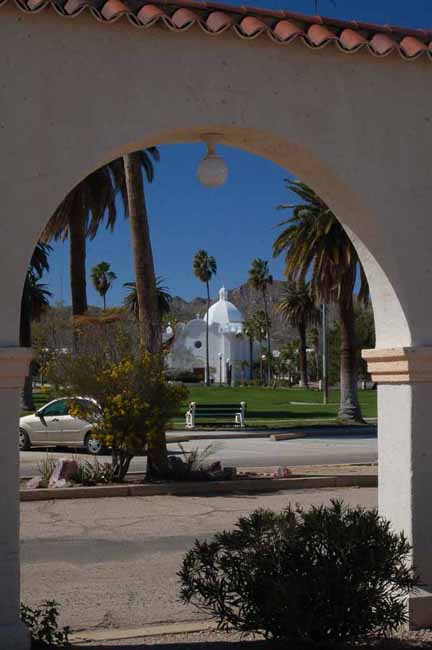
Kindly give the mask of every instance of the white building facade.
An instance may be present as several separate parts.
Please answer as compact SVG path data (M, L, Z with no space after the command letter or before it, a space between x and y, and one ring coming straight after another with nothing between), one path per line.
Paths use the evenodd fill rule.
M228 291L223 287L219 292L219 299L210 308L208 313L202 318L198 317L185 324L181 323L176 326L175 333L171 330L167 332L168 336L174 334L174 340L171 351L168 357L168 366L175 372L189 371L204 380L206 365L206 322L208 316L209 330L209 354L210 378L213 383L223 383L232 384L250 377L250 343L248 338L244 333L244 317L237 307L228 300ZM259 357L259 345L254 341L252 348L252 357L255 362Z

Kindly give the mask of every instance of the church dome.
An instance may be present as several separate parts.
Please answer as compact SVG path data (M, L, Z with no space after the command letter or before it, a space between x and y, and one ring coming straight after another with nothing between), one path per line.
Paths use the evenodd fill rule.
M241 331L244 318L242 314L236 306L228 300L228 291L223 287L219 292L219 300L211 306L208 312L208 319L209 325L218 324L221 328L234 331Z

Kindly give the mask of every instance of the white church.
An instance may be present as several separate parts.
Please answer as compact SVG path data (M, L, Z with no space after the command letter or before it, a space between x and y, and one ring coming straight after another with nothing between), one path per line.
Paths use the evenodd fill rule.
M169 326L163 339L167 340L173 338L170 352L167 359L169 367L175 371L190 371L204 381L206 364L206 320L208 316L209 328L209 354L210 378L213 383L220 383L233 384L244 378L249 379L250 373L249 363L250 359L250 345L248 337L244 333L244 317L237 307L228 300L228 291L223 287L219 292L219 299L210 308L204 318L198 317L186 323L179 323L174 331ZM258 342L253 342L253 358L255 362L258 358L260 350Z

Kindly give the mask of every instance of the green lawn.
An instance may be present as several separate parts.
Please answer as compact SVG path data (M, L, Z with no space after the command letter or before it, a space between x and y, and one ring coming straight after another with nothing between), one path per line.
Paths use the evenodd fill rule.
M202 386L190 387L190 397L188 401L194 401L198 403L224 403L245 401L247 405L247 426L266 426L273 427L297 425L303 420L314 420L317 424L321 421L328 424L330 418L336 423L338 410L339 390L330 391L329 405L322 405L322 394L315 390L295 389L276 389L257 387L238 387L234 388L214 386L208 387ZM364 418L377 417L377 391L359 391L359 396ZM184 425L184 418L178 418L175 422L176 426L180 427ZM183 410L186 411L186 403Z
M329 424L337 422L339 391L331 391L328 405L322 405L322 394L316 390L294 389L275 389L259 387L238 387L234 388L214 386L207 387L201 385L190 387L190 396L174 422L175 429L183 429L185 424L184 414L190 401L194 401L198 403L233 403L245 401L247 405L247 412L246 423L248 427L281 427L298 426L302 424ZM377 417L377 391L359 391L359 396L364 418ZM35 392L34 399L36 408L41 407L47 400L43 393Z

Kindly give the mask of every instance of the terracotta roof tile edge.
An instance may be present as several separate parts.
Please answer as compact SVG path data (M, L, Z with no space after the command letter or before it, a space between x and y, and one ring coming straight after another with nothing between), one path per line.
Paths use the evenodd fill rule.
M134 0L134 11L130 7L131 0L12 0L19 10L29 13L37 13L50 6L63 17L75 17L88 10L94 18L101 22L112 23L124 17L135 27L148 28L160 22L173 31L185 31L195 25L199 25L205 34L214 36L226 32L229 28L242 39L253 40L265 34L275 43L286 46L299 38L310 49L319 50L333 42L341 52L353 54L363 49L379 59L396 52L406 61L414 61L426 56L432 63L432 31L371 24L354 21L346 21L318 16L309 16L287 11L275 11L244 6L238 7L214 2L198 2L194 0L182 0L171 2L167 0ZM12 1L0 0L0 8Z

